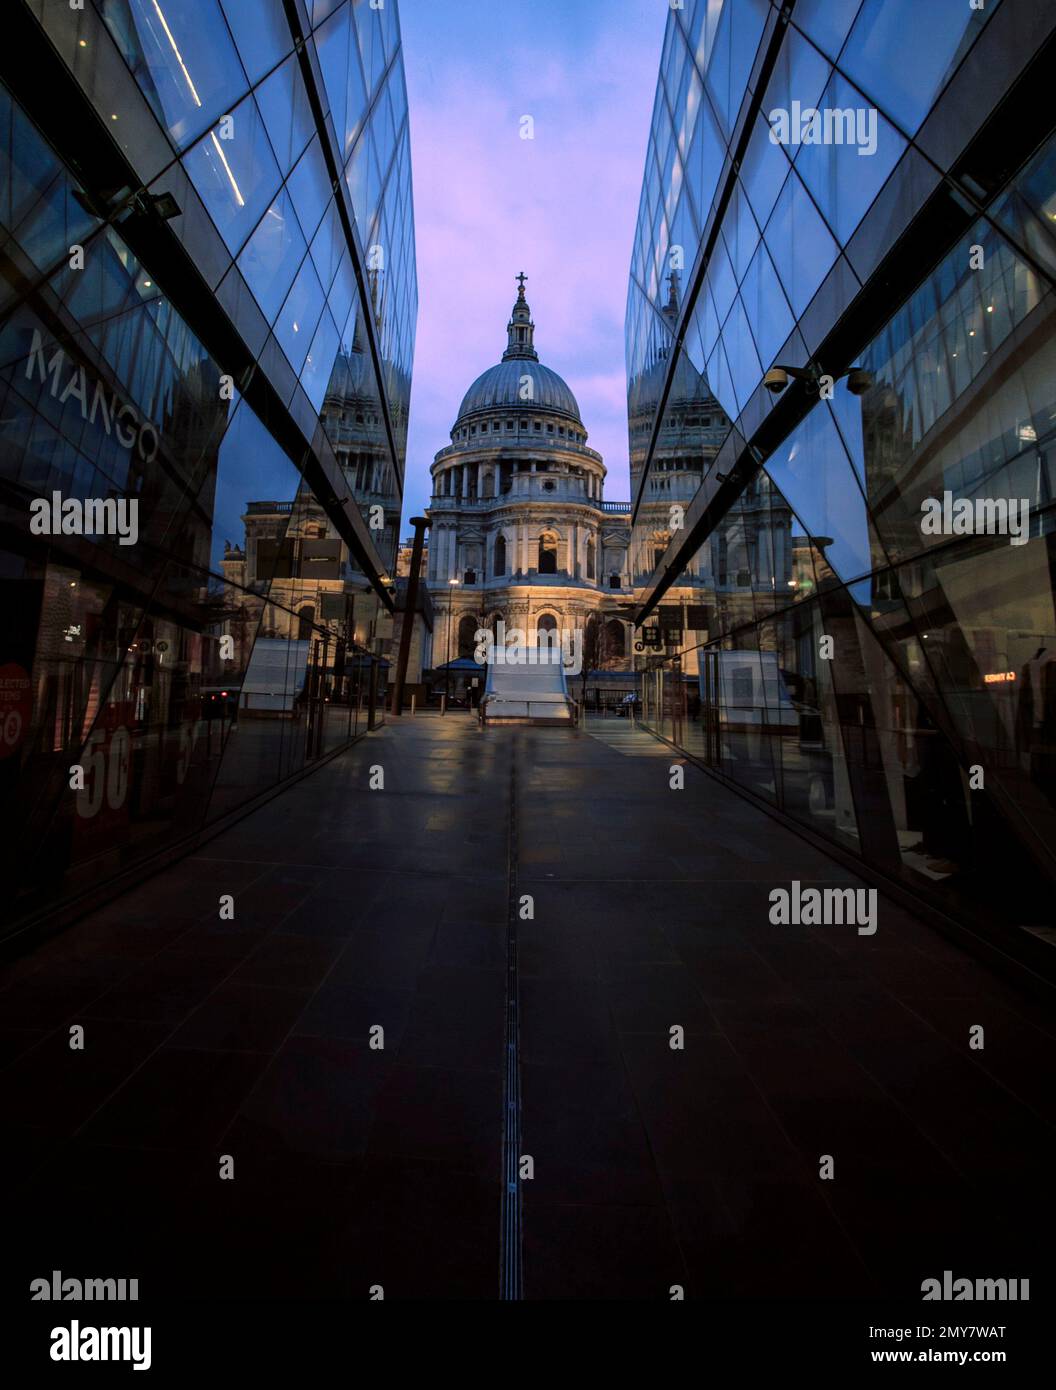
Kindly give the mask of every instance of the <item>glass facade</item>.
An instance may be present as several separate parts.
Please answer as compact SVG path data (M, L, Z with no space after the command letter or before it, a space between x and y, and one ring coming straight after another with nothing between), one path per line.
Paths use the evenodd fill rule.
M391 620L417 299L407 112L396 1L283 5L279 0L90 0L83 8L18 2L0 92L0 508L0 777L6 932L19 931L167 851L348 742L381 712Z
M668 18L631 266L626 323L635 572L646 639L639 659L643 722L738 786L833 842L959 923L973 923L1038 959L1050 934L1056 859L1056 432L1056 132L1043 98L1056 15L995 2L977 10L956 0L801 0L779 7L764 0L688 0ZM671 430L709 394L721 408L721 436L699 437L676 498L663 491Z

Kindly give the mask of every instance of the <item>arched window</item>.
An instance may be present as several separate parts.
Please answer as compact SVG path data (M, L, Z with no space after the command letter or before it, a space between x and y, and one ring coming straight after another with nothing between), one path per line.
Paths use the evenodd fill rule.
M472 658L476 647L476 640L475 636L478 626L477 618L472 615L465 615L459 620L458 631L458 657L463 658Z
M555 650L558 644L557 631L557 620L552 614L541 614L537 621L537 648Z
M593 580L596 576L595 555L595 545L592 538L588 538L586 548L586 577Z
M503 576L506 572L506 542L504 534L500 532L496 538L494 548L493 576Z
M557 629L557 620L553 615L547 614L543 614L539 616L537 623L537 630L540 632L555 632Z
M297 640L309 640L312 636L315 610L313 605L306 605L298 610L298 625Z
M615 619L611 619L606 623L605 634L606 655L610 658L624 658L626 654L626 645L625 630L623 624Z
M539 536L538 555L538 574L557 574L557 537L551 533L545 532Z

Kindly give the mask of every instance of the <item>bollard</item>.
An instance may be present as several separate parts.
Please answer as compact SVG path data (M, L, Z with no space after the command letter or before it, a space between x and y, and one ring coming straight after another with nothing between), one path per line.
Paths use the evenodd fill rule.
M416 714L416 694L412 693L410 710L412 717Z
M447 698L446 694L442 694L441 699L441 715L446 715L446 706Z

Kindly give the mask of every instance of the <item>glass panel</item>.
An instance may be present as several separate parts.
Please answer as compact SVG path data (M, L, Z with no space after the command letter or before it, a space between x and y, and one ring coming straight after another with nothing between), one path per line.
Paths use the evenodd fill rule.
M349 46L352 41L348 7L344 8L315 30L314 39L322 73L325 94L324 110L328 104L335 130L340 138L344 135L348 78L348 60Z
M909 135L914 134L943 86L996 5L980 11L958 0L932 0L924 7L915 0L865 0L840 58L840 67Z
M282 0L220 0L250 82L254 84L292 49L292 37L283 11Z
M243 95L247 83L226 23L216 0L197 0L194 5L174 4L164 0L119 0L103 7L103 16L139 86L179 150L190 144L224 112L231 110L232 98Z
M849 239L905 149L905 140L874 108L870 108L861 94L837 73L827 87L820 103L820 117L823 122L832 122L832 140L828 140L829 129L823 125L824 143L800 144L794 156L796 171L813 194L827 223L842 244Z
M297 59L291 56L256 89L255 96L264 120L268 136L281 171L284 175L298 159L315 132L314 126Z
M836 59L853 22L861 6L862 0L798 0L792 21L809 36L831 59Z
M338 333L329 312L324 310L301 375L301 384L316 410L321 410L325 394L332 375L339 345Z
M1056 783L1052 736L1056 662L1056 613L1052 581L1052 534L1021 547L977 541L962 542L900 572L908 607L924 640L926 656L958 737L986 762L988 774L1011 804L1024 832L1048 845L1056 842Z
M856 848L857 825L831 674L832 662L821 658L821 638L829 634L818 601L801 604L776 616L767 627L774 647L768 706L774 751L780 750L781 779L784 811L819 831Z
M849 580L869 571L871 564L865 501L826 403L818 404L766 462L766 469L776 486L795 511L820 546L823 542L827 560L843 579Z
M779 112L790 121L794 115L794 102L802 112L822 105L820 99L832 72L832 67L813 44L807 42L794 28L790 28L780 49L761 107L762 114L776 132L779 128ZM795 146L789 152L794 154Z
M327 208L332 202L332 191L318 139L314 139L289 175L287 187L293 199L299 222L306 238L311 242Z
M793 327L793 318L785 295L765 245L761 244L750 265L742 286L741 295L758 349L759 356L763 369L770 367Z
M275 333L295 372L300 373L317 326L323 306L323 291L310 259L306 257L275 324Z
M273 322L303 260L307 249L289 194L284 188L266 212L238 258L238 264L269 324Z
M777 794L765 689L767 683L775 678L775 654L760 652L758 642L759 634L755 626L741 628L723 640L719 658L718 685L722 767L725 774L749 790L775 802Z
M740 180L744 185L758 224L763 227L768 220L789 172L790 158L785 146L773 142L770 137L770 127L760 112L757 118L740 174Z
M793 172L789 176L763 235L792 308L797 316L803 313L837 256L838 249L797 175Z
M224 241L233 252L237 251L258 221L279 187L280 175L255 102L250 96L202 139L184 158L185 167Z
M10 98L5 88L0 87L0 224L42 272L68 254L69 246L86 243L100 224L99 220L87 213L73 197L74 184L50 148Z

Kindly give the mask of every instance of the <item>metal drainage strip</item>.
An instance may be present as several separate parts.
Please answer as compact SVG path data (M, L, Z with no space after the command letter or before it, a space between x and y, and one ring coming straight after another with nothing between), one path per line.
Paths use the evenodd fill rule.
M523 1297L522 1221L522 1197L519 1176L519 1161L521 1145L521 1107L519 1049L517 927L519 910L516 872L518 856L516 802L516 765L520 740L518 736L511 747L507 857L508 890L505 995L502 1182L500 1252L500 1300L519 1300Z

